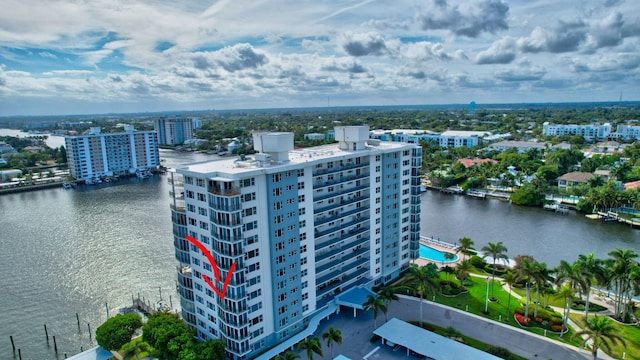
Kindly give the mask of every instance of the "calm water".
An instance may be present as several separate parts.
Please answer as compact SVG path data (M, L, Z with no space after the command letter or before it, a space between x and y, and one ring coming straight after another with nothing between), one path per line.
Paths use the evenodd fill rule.
M160 290L165 302L169 304L169 295L175 308L179 306L175 289L175 262L173 253L167 176L155 176L144 181L134 178L99 187L86 187L72 191L55 189L0 196L0 359L12 358L9 335L13 335L17 348L21 348L23 359L63 359L65 351L69 356L96 345L89 339L88 322L92 331L105 320L107 306L113 315L118 307L130 305L132 294L139 294L154 303L160 300ZM210 157L201 154L161 152L161 158L165 159L168 167L179 163L205 160ZM52 338L48 347L45 337L44 326L46 323L50 337L55 335L59 351L56 358ZM77 327L76 312L80 316L81 327Z
M640 250L640 230L635 230L625 226L588 219L582 214L571 212L565 215L540 209L511 205L507 202L492 199L482 200L459 195L449 195L434 191L427 191L422 196L422 212L421 231L423 235L432 236L451 243L457 243L461 237L469 237L475 242L474 247L479 250L488 243L502 241L508 249L508 256L512 258L520 254L532 255L537 261L546 262L549 267L556 267L562 259L573 262L579 254L595 253L596 257L607 258L607 253L615 248Z
M154 303L160 300L160 289L165 302L172 297L174 307L178 307L175 285L175 262L173 255L167 176L156 176L146 180L130 179L113 184L70 191L56 189L0 196L0 329L0 359L12 359L9 336L13 335L17 347L22 349L23 359L63 359L65 351L69 356L96 344L88 336L87 322L93 330L106 319L105 302L113 315L117 307L130 305L132 294L142 296ZM575 214L559 215L541 210L513 206L496 200L480 200L431 192L423 193L422 233L451 243L464 236L472 238L478 249L488 242L504 241L509 250L509 256L529 254L553 267L562 259L574 260L579 253L594 252L597 256L606 257L607 252L617 247L640 250L640 232L626 227L589 220ZM160 151L166 166L218 158L201 154ZM56 335L59 353L55 356L52 339L48 346L45 340L44 323L48 328L50 336ZM81 327L78 331L75 313L80 315Z

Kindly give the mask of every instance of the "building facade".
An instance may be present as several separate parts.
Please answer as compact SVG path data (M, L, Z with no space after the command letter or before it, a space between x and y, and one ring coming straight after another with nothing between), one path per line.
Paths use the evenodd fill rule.
M611 133L611 138L618 138L624 140L640 140L640 126L636 125L618 125L615 133Z
M69 174L79 181L89 181L107 176L134 174L139 171L146 171L156 168L160 165L156 131L135 131L133 126L127 125L124 133L116 133L100 134L100 128L92 128L88 135L65 136L65 147L67 151Z
M335 128L336 144L293 151L293 133L256 133L253 137L256 155L235 160L224 160L184 166L171 174L173 181L172 215L176 258L179 262L178 279L183 318L196 329L200 338L221 338L226 342L229 358L247 359L291 338L305 329L313 316L331 307L338 294L360 286L367 288L389 282L410 266L410 261L418 257L420 225L420 182L421 148L416 145L369 140L369 126L350 126ZM203 278L214 278L217 267L220 280L229 278L224 298L211 289ZM210 251L215 264L213 271L206 255L187 240L187 235L197 240ZM217 289L224 289L220 281Z
M193 139L194 121L190 118L159 118L154 121L154 130L157 132L160 145L178 145L183 144L185 140ZM194 123L202 125L200 120L199 120Z
M605 123L601 125L589 124L585 125L569 124L552 124L546 121L543 125L543 134L549 136L578 135L583 137L587 140L606 140L610 136L611 130L611 123Z

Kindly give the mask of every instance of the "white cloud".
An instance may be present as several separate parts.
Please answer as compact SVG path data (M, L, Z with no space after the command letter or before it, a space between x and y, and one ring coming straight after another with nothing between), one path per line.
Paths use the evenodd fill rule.
M381 101L424 102L425 92L432 102L468 102L481 87L485 101L506 102L520 99L570 101L592 89L607 87L634 94L639 86L637 49L640 44L640 5L630 1L572 0L559 3L552 0L523 1L491 0L430 0L423 2L399 0L391 4L367 0L329 2L282 0L247 2L196 0L185 2L132 0L124 3L105 0L82 2L67 0L6 0L0 13L0 87L3 95L11 93L13 103L36 103L30 99L66 99L68 104L78 100L118 111L125 103L127 110L152 104L182 107L268 107L315 104L316 99L335 95L335 101L352 101L356 104L376 104ZM7 108L0 102L0 115L6 115ZM19 111L34 111L31 105ZM594 98L602 94L601 90L590 95Z

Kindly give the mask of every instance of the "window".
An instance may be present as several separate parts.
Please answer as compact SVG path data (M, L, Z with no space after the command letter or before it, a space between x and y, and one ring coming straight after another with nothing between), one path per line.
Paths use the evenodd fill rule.
M301 195L299 195L298 200L298 202L304 202L305 200L305 195L303 194Z
M272 177L272 182L280 182L282 179L282 175L280 174L273 174Z
M202 215L206 216L207 214L207 209L205 208L200 207L198 208L198 212L201 216Z
M300 208L298 212L300 214L298 215L302 215L306 214L306 208Z
M274 217L274 223L277 224L282 223L284 221L284 217L282 215L278 215Z
M301 190L305 188L305 186L304 182L299 182L298 185L298 190Z
M275 202L273 206L274 211L275 210L278 210L282 209L283 205L282 201L278 201L280 202Z
M282 193L282 188L280 187L278 187L273 189L273 195L276 196L280 196Z
M206 201L206 197L205 194L199 193L197 193L198 200L201 201Z
M283 250L285 245L283 241L281 242L277 242L275 246L275 249L278 250Z
M256 199L256 195L255 192L251 192L253 193L248 193L244 195L244 200L245 202L254 200Z
M198 178L197 180L196 178L197 186L201 187L204 187L205 186L205 182L204 179L202 179Z

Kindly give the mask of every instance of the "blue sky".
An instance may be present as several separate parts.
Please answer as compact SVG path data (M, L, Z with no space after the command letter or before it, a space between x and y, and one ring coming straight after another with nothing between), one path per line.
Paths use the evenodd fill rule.
M4 0L0 20L0 116L215 109L267 108L325 106L429 104L468 103L504 103L594 101L640 100L640 4L636 1L614 0L587 1L527 0L426 0L404 1L343 0L175 1L162 0L134 1Z

